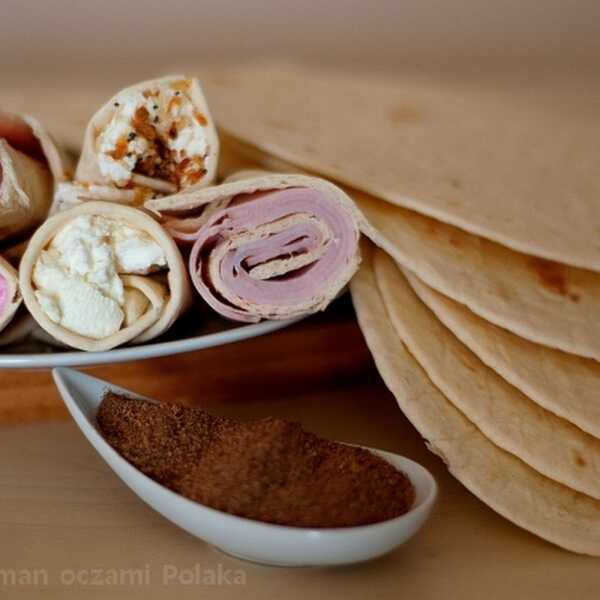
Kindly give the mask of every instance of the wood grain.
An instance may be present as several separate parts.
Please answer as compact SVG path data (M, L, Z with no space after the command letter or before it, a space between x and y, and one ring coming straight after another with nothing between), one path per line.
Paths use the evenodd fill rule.
M234 404L265 395L282 395L292 390L298 392L309 389L323 389L335 384L342 377L354 381L364 378L371 368L371 358L355 321L349 299L345 296L325 313L314 316L287 329L262 337L235 344L156 359L84 369L93 375L163 400L186 404L227 402ZM0 371L3 386L0 395L0 422L23 422L67 418L67 413L56 391L49 370L16 370Z

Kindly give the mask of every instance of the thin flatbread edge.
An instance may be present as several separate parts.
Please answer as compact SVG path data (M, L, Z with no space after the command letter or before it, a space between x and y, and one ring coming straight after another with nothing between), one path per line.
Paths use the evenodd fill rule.
M596 438L600 438L600 405L598 401L600 386L600 362L569 354L528 341L479 317L466 307L428 286L410 271L403 269L404 275L419 298L451 332L483 362L529 398L545 409L570 422Z

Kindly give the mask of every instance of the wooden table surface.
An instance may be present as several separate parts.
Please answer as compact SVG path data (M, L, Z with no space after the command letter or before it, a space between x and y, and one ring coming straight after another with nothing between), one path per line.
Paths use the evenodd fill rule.
M1 598L158 598L172 595L178 598L216 597L221 598L385 598L536 599L597 599L600 588L599 561L574 555L544 542L501 519L450 477L439 459L428 452L377 375L348 302L343 301L324 314L267 337L188 354L147 361L89 369L95 375L163 400L202 405L214 413L247 418L274 415L302 422L309 429L327 437L403 453L430 468L440 484L440 497L431 519L415 539L383 559L352 567L328 569L271 568L231 559L175 527L138 500L95 454L65 413L47 371L3 371L0 404L0 570Z

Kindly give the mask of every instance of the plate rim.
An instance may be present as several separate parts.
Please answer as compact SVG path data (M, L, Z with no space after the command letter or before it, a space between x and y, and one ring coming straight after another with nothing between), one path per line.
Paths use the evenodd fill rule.
M0 353L0 370L9 369L71 367L86 367L104 364L115 364L125 362L151 359L225 345L268 334L288 327L302 320L306 316L301 316L290 319L280 320L267 320L252 324L248 324L212 333L181 339L159 342L151 342L136 346L123 347L101 352L72 351L51 353L17 353L7 354Z

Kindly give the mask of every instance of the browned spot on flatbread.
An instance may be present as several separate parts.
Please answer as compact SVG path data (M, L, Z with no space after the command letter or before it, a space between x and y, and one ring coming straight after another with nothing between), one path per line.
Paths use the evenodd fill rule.
M458 199L454 198L451 198L446 200L448 207L453 208L458 208L462 206L462 201Z
M289 131L291 132L296 131L296 128L288 121L277 119L269 119L264 122L272 128L284 131Z
M451 187L455 189L462 189L463 185L463 184L460 178L456 177L449 177L448 181Z
M440 226L440 222L435 219L428 217L424 217L422 218L426 219L426 224L428 232L432 235L437 235L439 231Z
M389 118L391 122L395 124L412 123L416 123L422 121L425 115L424 111L411 105L402 105L394 108L389 112Z
M580 297L577 293L569 289L569 284L567 280L567 270L565 266L555 262L540 258L534 257L530 257L529 262L540 282L546 289L556 294L569 298L575 302L579 301Z
M587 465L587 462L584 457L579 454L580 453L575 453L575 462L578 466L583 467Z
M460 233L455 231L451 231L448 239L450 244L455 247L457 248L462 246L463 244L463 239Z
M435 219L426 217L427 231L431 236L440 236L445 239L448 243L456 248L463 246L464 238L462 232Z
M472 355L459 352L458 356L461 362L465 368L472 372L476 372L477 368L477 361Z
M509 289L507 289L505 285L500 284L495 286L495 288L496 294L506 302L510 302L512 298L512 294L510 293Z

